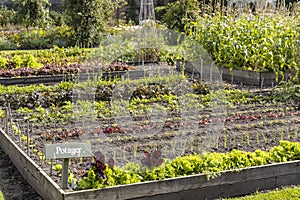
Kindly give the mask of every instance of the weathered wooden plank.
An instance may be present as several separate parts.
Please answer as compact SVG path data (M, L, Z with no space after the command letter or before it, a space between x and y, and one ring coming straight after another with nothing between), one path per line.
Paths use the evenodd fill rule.
M186 72L190 74L200 74L200 77L204 80L210 80L214 81L222 79L227 81L243 83L251 85L262 86L269 86L278 84L281 81L286 81L290 79L291 73L285 73L285 76L278 75L278 80L275 72L258 72L246 70L238 69L233 69L231 70L228 68L217 66L213 64L209 65L209 64L194 63L178 61L176 67L177 70L182 71L183 67Z
M251 193L260 189L270 189L275 188L281 185L298 184L300 183L300 179L294 178L289 179L289 177L299 177L300 173L300 161L295 161L286 163L274 164L256 167L252 167L238 172L234 171L228 171L223 173L219 177L207 180L206 175L197 175L182 177L160 181L154 181L142 183L95 190L76 192L65 194L65 199L79 199L83 198L88 199L94 199L94 198L115 200L120 199L203 199L216 198L220 196L233 196ZM277 182L281 179L282 183Z
M108 79L119 78L123 77L126 78L135 79L142 78L147 75L144 70L134 70L130 71L111 72L99 73L83 73L75 75L75 74L64 75L44 76L21 77L4 78L0 78L0 84L7 85L25 85L34 84L51 83L55 83L65 81L78 80L76 81L97 80L100 78Z

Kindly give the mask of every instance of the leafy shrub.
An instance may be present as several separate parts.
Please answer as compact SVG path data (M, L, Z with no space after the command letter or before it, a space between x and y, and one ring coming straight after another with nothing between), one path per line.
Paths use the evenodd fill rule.
M0 50L11 50L16 49L16 47L12 42L5 38L1 37L0 38Z
M29 32L23 32L23 34L20 34L20 49L46 49L51 48L48 37L47 39L46 36L46 31L42 29L37 29L39 30L33 30Z
M14 4L16 8L16 14L17 22L26 27L26 28L31 27L36 27L34 26L42 27L48 24L49 12L50 2L47 0L13 0Z
M5 26L12 24L16 23L15 22L15 18L16 12L12 9L6 9L8 8L2 5L0 8L0 26L4 27Z
M163 7L159 8L158 12L160 13L164 13L162 17L162 22L166 24L168 28L176 30L182 32L184 32L185 27L186 23L190 21L195 20L200 11L199 3L198 0L177 0L176 2L170 3L165 7Z
M61 26L63 25L65 20L63 14L54 10L50 10L49 13L49 15L51 19L51 24L55 26Z
M63 25L58 27L51 27L43 29L32 29L16 31L6 31L0 32L0 50L23 49L48 49L54 47L52 46L65 47L74 46L75 44L74 34L68 26Z
M103 35L108 32L108 25L113 23L113 17L117 9L121 7L125 1L121 0L113 1L107 1L100 0L88 1L64 0L65 8L65 13L67 17L66 23L71 27L75 34L76 38L76 44L81 47L94 47L99 45L101 39L103 39Z

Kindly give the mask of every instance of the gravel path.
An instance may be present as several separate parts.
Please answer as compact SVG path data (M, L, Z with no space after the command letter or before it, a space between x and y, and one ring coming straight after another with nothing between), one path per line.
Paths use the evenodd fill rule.
M21 175L13 164L8 157L0 147L0 189L2 192L4 196L5 200L40 200L42 199L38 194L27 182Z

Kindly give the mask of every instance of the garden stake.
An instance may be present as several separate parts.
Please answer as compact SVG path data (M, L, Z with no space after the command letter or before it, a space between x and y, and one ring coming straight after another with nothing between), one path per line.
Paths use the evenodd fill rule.
M50 174L52 177L53 171L53 159L50 159ZM52 140L52 144L56 143L55 142L55 137L53 137Z
M262 90L264 82L264 77L262 77L260 91L260 96L262 94Z
M8 115L9 111L8 113L8 109L6 106L5 113L5 124L6 134L9 134L9 130L8 121L9 116Z
M134 153L134 159L136 159L137 153L138 145L135 144L133 147L134 149L133 155Z
M219 86L219 88L222 81L222 78L223 70L221 70L220 75Z
M210 70L210 82L212 82L212 73L213 63L211 63Z
M201 148L201 142L198 138L196 139L198 154L200 152Z
M27 129L26 133L27 141L27 153L29 156L29 121L27 121Z
M200 77L201 82L202 80L203 76L202 78L203 70L203 59L201 59L201 64L200 68L201 66L200 71L201 69Z
M194 79L194 69L193 67L192 74L192 79Z
M224 148L226 148L227 144L227 136L224 132L223 137L224 135Z
M12 125L12 119L11 114L10 103L8 103L8 111L9 115L10 125L12 129L12 132L14 138L14 131Z
M219 137L217 135L216 139L215 148L218 149L219 147Z
M126 158L126 151L124 146L123 151L123 159L125 162Z
M19 125L18 121L17 123L17 126L19 138L19 143L21 147L22 145L21 131Z

